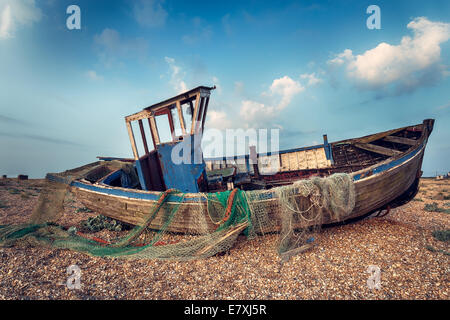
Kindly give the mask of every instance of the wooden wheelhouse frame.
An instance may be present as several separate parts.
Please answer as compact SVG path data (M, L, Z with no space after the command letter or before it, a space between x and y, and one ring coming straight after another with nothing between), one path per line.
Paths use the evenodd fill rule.
M133 153L134 160L139 160L139 155L133 130L131 123L136 120L139 126L142 139L144 146L145 155L148 155L151 150L149 150L146 135L143 124L143 120L147 120L149 125L151 138L155 149L158 145L162 144L156 122L156 116L167 115L173 143L179 141L185 136L199 134L203 132L209 101L210 91L217 87L210 87L200 86L191 90L166 100L145 108L141 111L125 117L126 125ZM187 133L186 124L186 120L184 119L182 107L186 103L190 105L192 118L191 121L191 130ZM182 135L181 137L175 134L174 120L172 114L173 108L176 108L179 119Z

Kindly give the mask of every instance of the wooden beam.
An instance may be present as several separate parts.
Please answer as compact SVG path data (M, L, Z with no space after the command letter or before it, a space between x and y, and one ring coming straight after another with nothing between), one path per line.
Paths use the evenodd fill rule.
M200 97L200 105L199 110L197 116L197 120L198 122L201 118L203 111L205 99L204 97Z
M387 136L391 135L395 133L406 129L406 127L402 127L404 128L400 128L391 130L384 132L379 133L364 137L352 140L358 143L369 143L374 141L379 140Z
M144 129L142 121L142 119L138 120L139 125L141 134L144 147L145 153L147 156L149 153L148 146Z
M137 160L139 159L139 155L137 150L136 145L135 139L131 125L132 124L128 121L126 121L127 128L131 144L134 157L135 160Z
M156 149L156 141L154 136L153 135L152 126L150 118L148 118L148 122L150 130L150 134L152 138L153 145L153 149Z
M360 143L354 143L353 145L361 149L365 150L384 155L389 156L393 156L403 153L400 151L383 147L372 144Z
M175 131L173 118L172 114L171 109L168 109L168 113L167 114L169 122L170 129L171 133L172 141L175 141Z
M206 99L203 115L202 122L202 124L201 129L203 133L204 130L204 126L207 113L208 106L209 102L209 95Z
M395 136L387 136L382 139L389 142L391 142L396 143L413 146L417 144L419 142L416 140L411 139Z
M151 112L146 110L144 110L126 117L125 118L126 121L129 122L138 120L143 119L149 118L151 116Z
M196 102L193 115L192 116L191 133L192 136L195 132L197 120L197 116L199 111L200 93L198 93L196 97Z
M182 111L181 105L179 100L178 102L177 100L176 105L178 112L179 119L182 131L183 136L186 135L186 130L184 118Z
M160 144L160 140L157 128L156 123L154 116L152 116L149 118L149 122L152 133L152 137L153 135L155 149L156 149L156 145L158 145Z
M201 125L201 115L202 117L205 101L206 99L204 97L200 97L200 100L199 109L197 113L196 124L195 133L198 133L198 131Z

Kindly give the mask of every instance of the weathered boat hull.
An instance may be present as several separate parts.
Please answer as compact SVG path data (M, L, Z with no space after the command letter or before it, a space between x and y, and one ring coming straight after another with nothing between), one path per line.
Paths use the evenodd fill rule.
M355 172L350 173L354 181L356 200L354 209L345 219L360 217L392 205L410 189L421 175L421 166L428 137L433 128L434 120L425 120L423 124L413 127L421 131L421 135L414 144L407 151ZM112 218L134 225L141 225L156 203L161 192L136 190L90 183L82 180L71 182L71 190L79 200L92 210ZM186 233L194 233L211 232L217 226L208 214L206 194L197 193L195 194L185 194L183 198L178 195L170 195L163 210L168 210L181 201L178 213L172 221L167 231ZM279 231L281 223L280 217L273 213L271 229L266 231ZM158 229L162 226L164 213L156 217L151 224L151 228ZM328 217L322 223L327 224L339 222ZM199 230L198 225L206 226L204 230ZM268 190L266 191L269 195L272 191Z

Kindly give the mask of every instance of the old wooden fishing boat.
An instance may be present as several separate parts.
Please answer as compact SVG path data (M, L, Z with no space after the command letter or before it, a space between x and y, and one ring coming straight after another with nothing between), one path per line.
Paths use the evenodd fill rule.
M215 224L208 215L206 193L236 188L247 190L262 190L260 200L269 203L275 196L272 188L315 176L325 177L337 173L348 173L353 179L356 195L354 209L345 219L352 219L401 205L412 199L417 192L423 157L428 138L433 129L434 119L427 119L421 123L357 138L329 143L326 134L322 145L286 150L271 154L256 154L254 148L246 155L218 158L208 158L192 163L175 163L171 158L174 149L187 142L189 147L187 154L201 153L201 147L192 140L195 135L203 132L211 92L214 88L202 86L153 105L125 118L134 157L129 159L99 157L99 161L71 171L75 177L77 172L83 172L83 177L67 181L56 174L48 174L47 179L68 182L73 193L90 209L112 218L134 225L141 225L163 191L173 188L180 190L183 194L171 194L167 200L167 204L180 204L180 213L174 218L167 230L177 232L188 232L199 218L207 222L209 230L214 230ZM144 152L140 156L132 125L137 123ZM150 227L157 229L163 221L155 217ZM164 136L162 128L165 124L170 135ZM334 223L333 218L328 218L323 223ZM126 170L116 164L129 164ZM274 223L273 230L279 229L279 223ZM272 171L266 175L268 165ZM202 210L189 210L194 207ZM278 218L274 212L273 220Z

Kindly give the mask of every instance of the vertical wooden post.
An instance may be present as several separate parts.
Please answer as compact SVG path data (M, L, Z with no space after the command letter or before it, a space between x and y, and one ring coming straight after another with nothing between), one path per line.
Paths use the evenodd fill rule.
M158 146L160 143L159 135L158 132L155 119L154 116L152 116L149 118L149 122L152 133L152 135L154 139L155 149L157 144Z
M201 128L202 132L204 131L205 117L206 119L207 112L209 101L209 94L208 97L206 99L205 105L203 113L202 124Z
M142 119L139 119L138 121L142 138L143 144L144 144L145 154L148 155L149 153L148 146L146 138L142 121Z
M181 105L179 100L178 102L177 100L176 105L178 112L178 114L182 131L183 136L186 135L186 130L184 118L182 111Z
M197 120L198 111L199 111L200 93L197 93L196 98L196 102L194 110L194 114L192 116L192 121L191 134L192 136L195 132Z
M147 118L149 126L150 132L150 136L151 134L154 149L156 149L156 143L154 135L153 137L152 125L150 119L151 118Z
M197 134L199 133L199 129L201 126L201 118L203 113L205 101L206 100L204 97L200 97L200 101L199 108L197 112L195 127L195 133Z
M169 123L172 139L172 141L175 141L175 131L173 118L172 114L171 109L168 109L168 114L167 112Z
M326 157L329 162L329 165L333 165L334 164L334 160L333 159L331 146L328 142L327 134L324 134L323 136L324 144L324 148Z
M134 158L136 160L140 159L139 158L139 155L136 146L136 144L132 128L130 122L126 121L127 128L131 144L133 152Z

